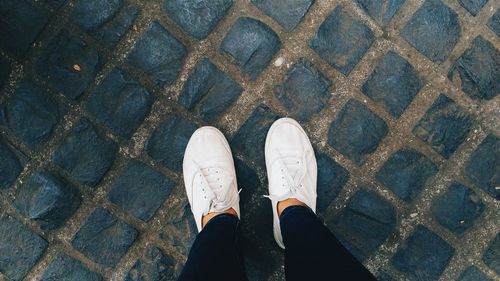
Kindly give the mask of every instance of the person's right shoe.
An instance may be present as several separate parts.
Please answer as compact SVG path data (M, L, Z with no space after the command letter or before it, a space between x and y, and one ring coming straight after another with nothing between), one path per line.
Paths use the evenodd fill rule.
M277 243L281 248L285 248L281 234L280 223L277 208L279 202L287 199L294 198L304 203L314 212L316 212L316 201L317 193L316 189L317 179L317 165L313 148L305 132L296 120L289 118L281 118L272 125L268 132L265 145L265 156L269 185L269 196L266 196L272 201L273 216L274 236Z

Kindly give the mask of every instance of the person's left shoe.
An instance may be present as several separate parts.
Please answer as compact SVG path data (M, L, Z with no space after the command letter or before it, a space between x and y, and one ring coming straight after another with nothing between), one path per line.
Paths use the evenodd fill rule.
M228 142L222 133L214 127L207 126L200 128L194 132L189 141L184 155L183 166L183 175L187 195L196 223L199 233L202 229L202 220L205 215L215 212L223 212L233 208L240 218L239 197L237 186L236 175L231 151Z

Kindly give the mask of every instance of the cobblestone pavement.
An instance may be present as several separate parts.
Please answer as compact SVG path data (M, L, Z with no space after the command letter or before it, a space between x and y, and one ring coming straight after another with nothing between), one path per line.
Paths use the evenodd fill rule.
M273 242L270 203L261 196L267 191L263 152L264 137L272 121L284 115L298 119L313 140L319 164L318 214L348 249L381 280L500 280L500 97L500 0L338 0L66 0L0 0L0 280L175 280L195 237L195 227L184 193L181 171L183 150L190 135L198 126L210 124L219 127L231 142L236 162L242 202L242 242L247 270L251 280L284 280L283 253Z

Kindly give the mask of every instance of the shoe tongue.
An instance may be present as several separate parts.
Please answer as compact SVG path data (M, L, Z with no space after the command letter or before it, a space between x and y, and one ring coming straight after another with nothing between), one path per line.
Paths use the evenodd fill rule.
M294 180L299 176L301 167L300 161L298 157L286 157L288 158L283 158L282 161L290 177Z

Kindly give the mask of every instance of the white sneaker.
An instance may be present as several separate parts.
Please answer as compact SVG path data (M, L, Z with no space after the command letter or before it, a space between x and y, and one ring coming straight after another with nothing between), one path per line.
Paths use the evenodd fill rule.
M194 132L189 141L184 155L183 166L183 176L187 195L196 223L199 233L202 229L202 217L213 212L224 212L232 207L240 218L239 197L234 164L231 151L228 142L222 133L217 128L207 126L200 128Z
M277 208L278 201L294 198L304 203L314 212L316 212L316 201L317 193L316 189L317 177L317 166L313 148L305 132L298 122L290 118L281 118L272 125L267 135L265 147L265 155L267 171L269 183L269 196L265 196L272 200L272 205L274 221L274 236L277 243L281 248L285 248L281 234L280 223Z

